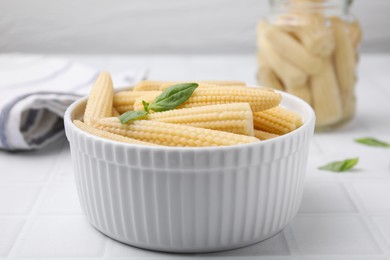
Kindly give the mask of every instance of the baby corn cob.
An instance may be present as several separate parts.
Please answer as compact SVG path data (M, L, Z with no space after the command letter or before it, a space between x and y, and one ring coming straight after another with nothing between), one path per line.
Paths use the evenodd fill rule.
M186 81L178 81L166 82L160 86L160 90L164 90L173 85L183 83L197 83L199 84L198 88L200 87L204 87L223 86L246 86L246 83L241 81L235 80L190 80Z
M355 78L356 80L355 69L356 62L355 59L355 54L353 46L351 41L348 36L344 22L338 18L334 17L331 19L332 23L332 27L334 31L336 43L333 60L335 67L336 75L337 79L341 92L342 102L345 103L347 99L349 99L354 92Z
M113 106L112 111L112 116L119 116L120 114Z
M279 136L280 135L270 133L268 132L263 131L255 129L254 132L254 136L259 139L262 140L266 140L274 138Z
M226 104L205 106L189 108L178 109L150 114L147 119L161 122L178 124L221 131L229 132L237 134L253 136L253 118L252 111L248 103L234 103L230 104Z
M273 70L269 67L264 66L260 66L258 70L257 77L259 82L266 87L274 88L275 89L284 91L284 88L282 84Z
M277 107L263 111L253 113L254 125L255 129L265 131L274 134L280 135L285 134L294 130L302 125L302 120L300 116L294 112L285 109L281 107Z
M287 33L280 30L274 26L269 26L265 33L265 37L275 49L280 50L279 55L286 59L290 63L295 65L309 75L313 75L319 72L322 66L322 60L314 55L308 52L300 43Z
M144 80L142 81L141 81L134 86L133 91L158 91L161 85L166 83L170 81L164 81L148 80Z
M247 87L244 85L217 85L208 83L198 82L195 81L194 83L198 83L198 87L196 88L209 88L216 87L233 88L240 88ZM161 85L160 90L163 91L168 88L176 84L182 83L184 82L180 82L178 83L168 83Z
M295 35L297 36L308 51L313 54L322 57L328 57L333 51L335 47L335 41L333 33L330 29L324 26L303 26L295 31Z
M84 121L87 125L91 125L94 119L104 117L108 117L112 115L113 99L114 94L113 85L110 74L106 72L101 72L94 84L90 93L87 103L84 115Z
M313 102L313 107L316 112L316 125L319 126L328 125L336 123L341 120L343 116L342 103L337 82L333 68L331 63L330 58L325 60L323 70L318 74L311 77L310 83L310 87L312 92Z
M280 90L284 91L284 88L280 80L272 69L270 65L268 64L263 52L258 52L257 55L258 62L260 65L257 74L257 78L258 82L267 87L269 87Z
M281 100L281 95L275 92L256 88L236 88L215 87L211 88L204 88L196 89L190 98L177 108L187 108L218 104L241 103L249 103L253 112L260 111L277 106ZM137 99L134 105L134 110L142 110L143 108L142 100L143 100L149 103L154 101L157 95L146 95Z
M345 23L347 26L349 30L349 36L353 44L354 49L357 49L361 41L362 37L362 31L360 25L358 21L353 21L355 22L347 22Z
M283 58L275 51L274 47L270 44L268 40L261 36L259 38L260 50L264 55L265 60L270 66L283 83L286 89L292 88L296 86L301 86L305 84L308 78L307 74L300 69L296 67Z
M155 144L144 142L134 139L108 132L107 132L86 124L81 121L77 120L74 120L73 123L79 128L84 131L94 135L97 136L108 139L116 141L128 143L133 144L138 144L151 145L155 146Z
M311 92L310 88L308 84L306 84L303 86L291 88L288 89L288 92L304 100L309 104L312 105L312 99Z
M158 91L122 91L115 94L113 104L119 113L123 113L133 109L133 105L134 105L136 99L142 96L150 94L153 95L158 95L162 92Z
M258 142L259 140L254 137L242 135L207 129L193 127L184 125L173 124L160 122L149 120L140 120L134 121L129 124L121 124L118 118L104 118L96 120L96 127L102 130L147 142L169 146L186 146L193 147L216 146L225 146Z

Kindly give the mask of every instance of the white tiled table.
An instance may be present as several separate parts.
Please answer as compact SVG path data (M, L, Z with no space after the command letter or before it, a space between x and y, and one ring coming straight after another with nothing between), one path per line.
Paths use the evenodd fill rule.
M55 258L104 259L128 258L137 259L174 258L179 259L192 258L214 258L229 256L233 259L325 259L366 260L390 259L390 149L372 148L354 143L353 138L371 136L390 141L390 55L366 55L361 58L359 69L358 98L358 108L357 117L346 127L330 133L316 134L311 147L304 195L300 212L290 225L282 232L270 239L249 247L231 251L204 255L180 255L152 252L127 246L109 239L90 226L80 208L73 180L73 176L68 145L64 138L42 150L33 152L11 154L0 151L0 258L15 258L42 259ZM96 67L113 71L120 71L128 68L149 67L151 79L190 79L199 78L240 79L253 84L256 66L254 56L70 56L71 59ZM347 173L332 173L318 170L317 167L329 161L346 158L360 156L360 162L356 169Z

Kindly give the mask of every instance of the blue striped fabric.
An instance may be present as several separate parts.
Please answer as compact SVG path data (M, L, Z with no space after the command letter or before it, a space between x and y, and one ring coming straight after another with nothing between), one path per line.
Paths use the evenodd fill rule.
M67 107L73 102L82 96L87 94L90 87L100 71L62 59L37 55L1 54L0 59L0 149L7 150L28 150L40 148L63 135L63 115ZM144 70L129 70L124 73L113 75L114 85L131 85L144 77Z

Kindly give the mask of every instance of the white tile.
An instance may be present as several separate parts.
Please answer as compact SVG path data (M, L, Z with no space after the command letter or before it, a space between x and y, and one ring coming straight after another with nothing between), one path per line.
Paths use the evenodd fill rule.
M239 256L280 256L291 255L283 232L281 232L276 235L268 239L253 245L239 249L226 251L217 253L207 254L202 255L204 256L232 257L234 256L238 257Z
M310 148L309 153L311 155L321 155L323 154L322 150L321 150L319 145L316 140L315 136L314 136L310 144Z
M91 226L88 222L85 217L39 217L34 220L30 229L23 239L23 241L19 248L19 255L22 257L99 257L103 254L106 237Z
M68 146L66 146L62 152L61 157L61 162L59 163L59 167L56 174L55 179L57 181L69 182L73 182L74 180L74 173L73 166L71 158L70 150Z
M368 211L379 212L390 212L390 181L370 181L366 182L356 182L352 184L352 185L356 192L360 200Z
M301 213L340 213L357 212L356 208L350 198L344 187L340 183L336 182L306 182L305 184L301 207L300 210Z
M133 257L142 259L143 258L157 258L155 257L161 258L165 258L179 257L180 259L180 255L154 251L144 249L135 247L115 241L116 240L110 240L111 248L110 255L108 256L113 257Z
M23 226L25 220L21 218L0 218L0 257L5 257L7 256L15 241L19 233Z
M387 242L389 247L390 247L390 216L375 216L371 218L373 218L374 222L378 227L385 238Z
M0 215L9 215L28 214L32 208L37 198L42 187L41 185L11 184L7 185L3 184L4 185L0 185Z
M321 155L309 154L307 165L307 169L306 174L307 179L314 179L314 180L318 179L331 180L335 180L336 178L336 174L332 172L319 170L318 168L328 162L328 160L325 156Z
M366 256L359 256L355 255L347 256L342 256L338 255L336 256L332 256L326 255L328 256L308 256L300 257L297 259L302 260L388 260L390 259L385 256L372 256L374 255Z
M36 151L10 153L2 151L0 151L0 163L1 167L0 172L0 182L42 182L47 180L57 162L58 155L60 154L65 140L61 138L48 146Z
M283 256L290 255L286 240L282 232L270 238L259 243L242 248L220 252L215 253L201 254L195 254L203 259L205 257L230 257L263 256ZM110 244L112 244L110 256L113 257L136 257L159 258L163 257L174 258L176 259L186 255L178 254L172 254L153 251L146 250L134 247L121 243L111 240Z
M362 219L357 216L350 215L340 216L306 215L298 215L293 221L290 227L297 246L301 254L308 255L359 255L380 254L380 250Z
M52 183L48 188L46 193L40 206L39 211L40 214L49 215L67 215L74 214L72 215L82 214L82 212L79 201L76 188L74 183Z

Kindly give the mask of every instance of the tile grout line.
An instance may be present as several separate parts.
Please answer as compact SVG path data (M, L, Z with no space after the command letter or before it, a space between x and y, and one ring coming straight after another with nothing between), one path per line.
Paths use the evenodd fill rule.
M38 212L39 208L42 204L44 198L47 193L49 187L56 175L62 165L61 158L64 152L65 152L65 148L67 144L65 141L60 147L60 151L52 165L50 169L50 174L46 181L42 186L37 197L33 203L33 205L28 214L24 215L25 222L22 228L19 232L7 256L9 258L16 258L20 244L23 242L23 238L28 232L31 228L35 217L39 215Z
M386 239L380 230L378 230L378 226L374 223L370 213L367 211L364 205L359 198L359 196L355 191L353 187L353 182L355 181L345 180L340 180L340 182L344 187L347 192L350 196L357 208L360 214L359 214L362 218L367 227L374 239L378 247L382 252L384 256L389 257L390 257L390 246L386 240Z

